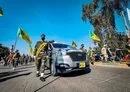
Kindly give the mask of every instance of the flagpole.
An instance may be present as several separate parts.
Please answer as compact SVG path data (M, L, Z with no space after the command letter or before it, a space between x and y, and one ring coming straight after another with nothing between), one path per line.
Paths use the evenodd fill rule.
M18 36L16 36L15 43L14 42L14 47L13 51L15 51L18 38Z
M19 27L16 35L15 44L14 42L14 47L13 51L15 51L17 43L18 37Z

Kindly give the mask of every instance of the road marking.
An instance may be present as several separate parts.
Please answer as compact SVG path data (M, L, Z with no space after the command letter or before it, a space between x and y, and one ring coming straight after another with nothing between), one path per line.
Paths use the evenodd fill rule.
M92 80L94 78L89 78L89 80Z
M113 77L100 82L98 83L103 83L108 81L116 79L120 77L120 75Z
M48 82L41 87L35 90L34 92L37 92L50 84L61 78L62 77L58 77L54 79L49 82Z

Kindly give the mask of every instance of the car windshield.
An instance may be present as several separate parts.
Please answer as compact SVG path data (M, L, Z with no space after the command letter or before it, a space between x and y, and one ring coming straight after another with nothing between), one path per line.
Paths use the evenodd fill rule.
M54 43L53 42L53 47L57 49L72 49L74 50L77 49L71 46L66 44Z

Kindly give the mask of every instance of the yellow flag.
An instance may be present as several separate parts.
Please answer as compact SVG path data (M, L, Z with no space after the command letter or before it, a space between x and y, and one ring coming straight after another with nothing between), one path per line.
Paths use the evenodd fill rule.
M127 50L130 54L130 50L128 49Z
M3 12L1 7L0 10L0 16L3 16Z
M43 42L39 47L36 53L36 56L37 58L40 53L44 48L47 44L47 42Z
M29 48L30 55L31 53L33 56L33 52L34 52L32 47L30 43Z
M27 43L31 44L32 42L30 38L26 32L21 28L19 28L18 31L17 36L22 39L24 39Z
M91 31L90 38L96 41L101 41L99 37L95 34L92 32Z
M72 46L76 48L77 46L77 45L73 40L72 42Z

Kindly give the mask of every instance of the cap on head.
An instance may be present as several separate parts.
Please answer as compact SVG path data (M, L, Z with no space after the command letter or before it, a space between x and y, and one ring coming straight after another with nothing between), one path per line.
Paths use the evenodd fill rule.
M84 47L84 44L81 44L82 47Z
M44 41L45 39L45 34L42 34L41 36L41 40Z
M16 50L17 53L19 50Z
M46 36L44 35L46 34L43 34L42 33L41 38Z
M89 49L92 49L90 46Z

